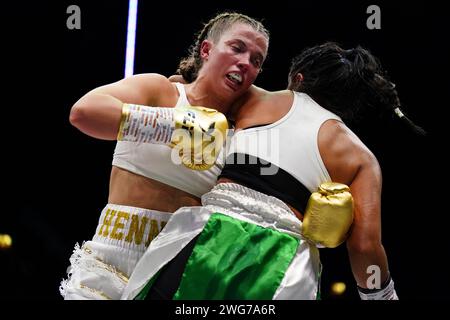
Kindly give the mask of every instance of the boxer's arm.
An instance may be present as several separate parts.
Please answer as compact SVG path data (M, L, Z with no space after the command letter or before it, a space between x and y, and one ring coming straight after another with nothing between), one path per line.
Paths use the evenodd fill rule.
M181 157L181 162L190 169L201 170L205 170L214 165L224 143L228 126L228 122L225 116L216 110L197 106L180 106L173 108L150 107L132 104L124 104L122 108L122 121L121 119L117 140L139 143L150 143L167 145L176 149L174 153Z
M367 278L371 276L372 272L369 266L377 266L380 270L380 280L382 284L388 277L388 266L387 257L381 239L381 188L382 180L380 168L375 158L370 155L366 155L368 158L358 171L355 178L350 186L354 201L354 220L351 234L347 240L347 247L353 274L359 287L363 288L367 288Z
M359 295L364 300L398 300L395 290L394 283L389 273L387 256L381 241L381 188L382 182L381 171L377 161L373 155L370 153L363 155L367 157L367 161L363 163L354 180L351 186L352 193L355 201L355 218L352 232L347 242L347 246L352 270L357 283Z
M71 124L86 134L99 139L112 140L116 140L122 113L122 107L124 103L131 103L145 105L164 105L161 96L171 90L175 90L168 80L163 76L156 74L144 74L126 78L114 83L99 87L89 92L76 102L71 109L69 121L70 119Z
M344 183L350 186L350 191L353 197L354 205L354 219L350 235L346 242L353 274L359 288L367 288L369 283L372 284L373 266L379 269L380 285L386 282L389 276L388 262L381 238L381 198L382 176L377 159L352 131L340 122L333 120L325 123L319 131L319 145L320 153L327 169L333 181ZM385 288L391 288L395 294L392 283ZM366 296L371 300L375 296ZM384 296L384 292L380 295ZM379 298L378 294L375 298Z

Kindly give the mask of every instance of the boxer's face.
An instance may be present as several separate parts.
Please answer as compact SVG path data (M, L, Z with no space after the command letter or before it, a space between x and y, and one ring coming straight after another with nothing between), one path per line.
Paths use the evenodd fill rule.
M200 72L209 77L214 83L215 88L220 92L224 92L229 95L234 96L240 96L252 85L260 71L267 54L268 46L268 39L261 33L256 31L249 25L242 23L236 23L222 34L221 38L215 43L209 40L205 40L202 45L200 54L203 60L203 66Z

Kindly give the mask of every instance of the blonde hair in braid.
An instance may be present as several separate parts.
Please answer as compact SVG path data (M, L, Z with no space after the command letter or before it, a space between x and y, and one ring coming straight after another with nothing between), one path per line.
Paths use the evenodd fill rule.
M219 41L224 32L237 23L243 23L252 27L255 31L259 32L269 39L269 32L262 24L262 23L246 15L234 12L225 12L217 15L206 23L203 27L201 31L197 33L195 42L189 49L189 55L181 60L176 73L182 75L187 82L193 82L197 77L199 71L203 65L203 61L200 56L200 48L203 41L209 39L216 43Z

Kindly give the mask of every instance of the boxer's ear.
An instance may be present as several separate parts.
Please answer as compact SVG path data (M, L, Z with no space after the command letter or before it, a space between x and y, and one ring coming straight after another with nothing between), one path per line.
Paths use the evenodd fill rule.
M182 75L172 75L167 79L171 82L176 82L184 84L185 84L189 83L184 79Z

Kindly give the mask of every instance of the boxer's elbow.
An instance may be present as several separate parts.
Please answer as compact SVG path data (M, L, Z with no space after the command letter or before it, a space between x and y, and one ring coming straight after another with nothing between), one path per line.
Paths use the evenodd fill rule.
M89 93L83 97L72 106L69 117L69 122L75 127L82 132L97 139L110 140L114 140L117 138L117 134L120 123L123 103L119 100L109 95L94 93Z
M346 245L349 252L360 256L369 255L377 251L382 247L381 238L378 236L370 236L370 233L366 234L358 235L353 232L346 242Z
M96 111L96 107L93 103L92 99L86 95L78 101L72 106L69 117L70 124L82 132L93 137L100 138L105 138L97 133L101 130L101 114L99 115Z
M359 243L356 243L348 240L347 243L347 248L350 253L362 256L368 255L376 251L381 247L381 243L377 241L363 241Z
M76 104L72 106L69 117L69 122L75 127L79 129L83 126L83 122L84 124L88 118L88 111L87 111L85 106L81 103L77 102Z
M110 101L111 97L107 95L90 92L82 97L72 106L69 117L69 120L72 125L80 129L82 126L94 119L100 115L99 111L106 105L111 104Z

